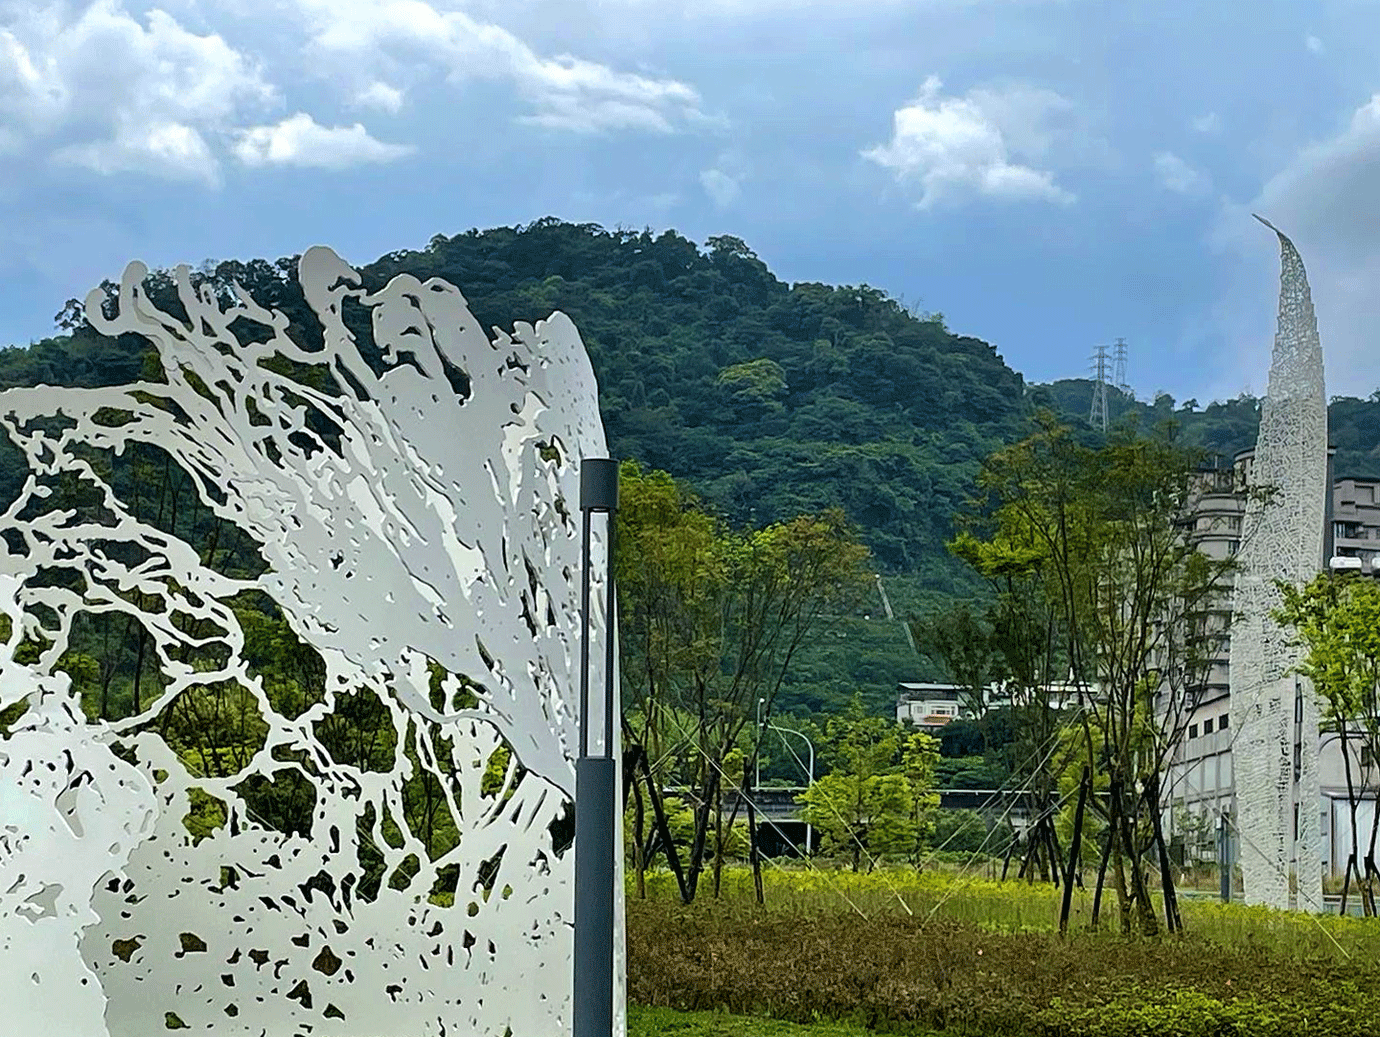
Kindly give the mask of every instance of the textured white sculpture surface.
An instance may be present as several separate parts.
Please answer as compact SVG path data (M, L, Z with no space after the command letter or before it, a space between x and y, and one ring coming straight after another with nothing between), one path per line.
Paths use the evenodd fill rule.
M1270 501L1248 500L1243 525L1230 654L1232 724L1236 730L1233 748L1240 863L1247 903L1290 908L1290 870L1296 867L1299 908L1318 910L1322 905L1318 759L1318 707L1310 688L1293 672L1301 660L1300 651L1270 615L1282 603L1276 580L1298 585L1315 577L1322 567L1327 486L1328 429L1322 352L1305 268L1292 242L1267 223L1279 238L1282 264L1278 324L1250 482L1273 493ZM1296 743L1301 747L1297 780L1294 759Z
M7 1034L141 1037L170 1028L224 1034L554 1035L569 1029L573 852L557 852L551 831L572 797L579 621L578 458L606 455L593 372L575 327L564 314L488 338L453 285L401 275L374 292L330 249L312 248L299 261L299 284L319 327L308 332L240 290L218 292L178 271L177 294L186 317L158 308L145 293L146 268L131 263L111 309L93 292L86 313L100 332L140 334L156 346L167 379L108 389L37 388L0 394L0 420L26 456L32 476L4 519L0 549L0 709L28 704L0 741L0 991ZM216 571L192 544L135 516L100 461L150 443L193 479L206 509L247 533L260 557L257 577ZM163 677L134 716L91 720L73 680L58 666L80 614L129 616L144 631ZM246 631L231 599L264 592L296 636L319 654L325 677L298 710L280 711L246 654ZM209 766L162 736L188 702L234 703L253 735L249 753L214 748ZM385 767L352 764L323 735L345 710L367 707L386 719L374 729L390 747ZM301 832L267 821L249 805L246 790L309 796ZM215 830L194 837L183 820L212 802ZM591 687L602 688L603 623L595 623ZM434 846L430 817L452 818L454 845ZM349 313L373 328L368 356L347 326ZM446 873L457 879L453 906L429 895ZM51 491L60 484L89 503L78 512ZM416 797L427 796L427 839L418 834ZM594 545L594 574L604 572L602 537Z

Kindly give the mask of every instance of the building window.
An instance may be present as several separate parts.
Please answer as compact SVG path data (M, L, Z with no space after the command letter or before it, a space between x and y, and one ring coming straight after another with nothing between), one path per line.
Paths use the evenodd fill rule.
M1203 731L1204 735L1212 733L1214 721L1210 718L1203 721Z
M1188 736L1190 739L1194 739L1198 737L1198 724L1194 724L1189 726Z
M1236 539L1228 540L1227 548L1229 556L1234 556L1238 554L1240 547L1240 540Z
M1362 745L1360 751L1360 765L1363 770L1370 769L1374 764L1374 759L1372 749L1369 745Z
M1222 714L1218 719L1218 727L1219 731L1228 728L1229 724L1229 714Z

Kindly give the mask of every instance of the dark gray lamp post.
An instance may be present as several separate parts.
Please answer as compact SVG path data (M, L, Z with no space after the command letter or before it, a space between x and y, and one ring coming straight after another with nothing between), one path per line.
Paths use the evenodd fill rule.
M581 459L580 474L580 503L582 518L581 662L579 716L579 756L576 763L573 1037L611 1037L613 1030L615 863L615 819L619 810L614 752L615 654L614 539L619 493L618 463L610 459ZM605 649L602 756L590 755L589 641L590 637L591 515L599 511L607 515L607 571L605 589Z

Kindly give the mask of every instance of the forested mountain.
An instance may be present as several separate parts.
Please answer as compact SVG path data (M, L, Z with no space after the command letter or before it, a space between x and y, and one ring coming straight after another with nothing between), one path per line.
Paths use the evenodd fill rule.
M362 268L367 287L379 287L398 272L445 279L459 286L482 324L509 326L564 310L578 324L595 366L612 455L641 461L685 480L736 525L757 524L840 505L872 549L897 613L923 612L982 590L945 548L984 456L1020 436L1035 405L1047 405L1085 426L1092 384L1080 379L1028 387L988 343L950 333L940 317L911 313L876 288L782 283L738 238L714 237L702 247L675 233L616 231L546 219L527 226L435 237L423 250L390 254ZM897 681L938 675L909 649L899 623L883 619L880 597L870 615L851 618L800 659L789 698L803 711L832 709L860 689L873 710L885 709ZM105 340L85 323L79 306L69 303L58 317L63 333L30 346L0 350L0 385L117 384L137 377L146 363L141 339ZM1162 396L1150 406L1113 394L1113 418L1135 412L1144 423L1173 417L1192 441L1227 456L1254 443L1259 402L1248 397L1202 408ZM238 281L258 300L287 313L294 333L309 337L315 322L301 296L294 259L220 263L196 275L222 287ZM1339 474L1380 473L1380 395L1369 400L1336 400L1332 409ZM0 444L0 494L7 500L22 472L12 446ZM166 272L153 273L147 291L159 305L177 313L173 282ZM366 317L346 317L367 352L371 338Z
M704 249L670 231L655 236L543 221L521 230L503 229L434 240L426 251L388 256L369 269L379 279L404 269L461 285L482 323L528 319L564 309L580 328L598 375L611 451L687 479L734 523L764 522L834 505L844 506L885 568L899 572L929 571L947 583L955 573L941 546L951 532L950 515L965 499L982 456L1017 432L1025 411L1022 381L985 342L950 334L938 319L917 319L875 288L783 283L736 237L712 237Z
M1247 395L1202 406L1193 398L1178 405L1172 396L1160 392L1151 404L1139 401L1114 390L1109 390L1109 416L1113 423L1133 418L1147 428L1168 420L1177 424L1186 441L1227 463L1236 452L1254 447L1260 422L1260 399ZM1380 478L1380 389L1366 399L1334 396L1329 405L1329 439L1335 451L1334 470L1336 476ZM1087 423L1094 383L1086 379L1072 379L1029 387L1028 396L1032 404L1046 406L1064 415L1069 422Z
M559 308L579 326L597 372L611 451L687 479L734 523L765 522L837 504L845 508L886 571L930 573L938 593L947 595L964 576L943 549L953 511L963 504L982 457L1019 432L1026 407L1023 382L985 342L951 334L938 318L916 318L876 288L781 283L739 239L716 236L703 248L671 231L655 235L543 220L529 226L435 238L425 250L391 254L364 268L366 284L379 285L401 270L458 284L484 326L540 318ZM67 317L77 333L0 354L0 385L33 384L43 381L95 384L124 380L138 370L137 342L112 343L89 332L69 307ZM309 321L289 260L223 263L202 273L221 285L237 279L256 297L285 310L298 324ZM149 294L167 306L172 282L156 273Z

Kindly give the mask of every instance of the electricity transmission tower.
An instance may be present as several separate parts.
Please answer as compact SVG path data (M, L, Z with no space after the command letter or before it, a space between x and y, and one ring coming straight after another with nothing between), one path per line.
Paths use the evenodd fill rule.
M1108 397L1107 393L1112 357L1107 346L1098 346L1093 356L1094 385L1089 420L1092 426L1106 433L1109 424L1108 411Z
M1113 383L1118 390L1129 398L1132 394L1127 379L1128 346L1123 338L1117 338L1115 346Z

